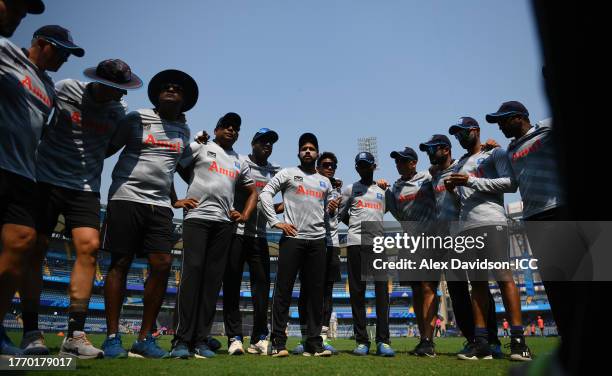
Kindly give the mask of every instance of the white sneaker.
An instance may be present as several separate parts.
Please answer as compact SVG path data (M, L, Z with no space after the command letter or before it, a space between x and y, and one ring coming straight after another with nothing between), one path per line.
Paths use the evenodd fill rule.
M82 359L86 359L103 358L103 351L94 347L88 339L85 333L81 331L74 331L73 338L65 337L62 343L59 354L61 356L73 356Z
M49 355L49 350L45 343L45 341L42 332L38 330L30 331L24 334L22 341L20 346L23 351L23 355Z
M228 349L228 354L231 355L243 355L244 353L243 344L242 342L238 337L231 339L229 348Z
M267 340L260 340L255 344L250 344L250 345L247 350L249 354L253 354L268 355L269 349L269 341Z
M307 356L324 357L328 357L332 356L332 352L329 350L322 350L324 351L312 353L306 352L303 353L303 356Z

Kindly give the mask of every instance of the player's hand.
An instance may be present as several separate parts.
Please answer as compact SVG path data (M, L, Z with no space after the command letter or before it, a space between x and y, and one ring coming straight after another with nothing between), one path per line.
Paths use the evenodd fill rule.
M342 197L338 197L335 199L331 200L328 204L327 208L329 213L333 215L335 212L339 207L341 203Z
M203 130L203 131L198 132L198 133L194 139L197 143L202 144L207 144L208 140L209 142L210 137L207 132Z
M378 186L379 187L384 190L388 188L390 186L386 180L381 178L382 179L377 180L376 183Z
M199 204L197 200L193 198L185 198L187 199L177 200L173 205L173 207L178 209L182 208L187 210L196 208Z
M274 227L278 228L283 231L284 235L289 236L297 236L298 232L296 227L294 225L282 222L278 223Z
M247 220L244 215L240 212L236 210L232 209L231 211L230 209L230 219L235 222L240 223L245 223Z
M470 175L458 173L454 173L450 175L450 177L446 180L448 180L455 186L466 186Z
M339 179L334 179L333 184L332 182L332 187L335 189L340 189L342 187L343 183L343 181Z
M455 185L450 179L445 179L444 182L445 188L447 192L453 193L456 186Z
M500 147L496 140L492 139L487 139L485 143L481 144L481 151L489 151L498 147Z

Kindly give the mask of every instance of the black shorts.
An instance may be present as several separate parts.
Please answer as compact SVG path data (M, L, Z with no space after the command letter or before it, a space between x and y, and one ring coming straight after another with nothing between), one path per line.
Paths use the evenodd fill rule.
M35 228L38 209L38 190L35 182L20 175L10 172L6 170L0 169L0 225L7 224L16 224Z
M338 247L328 246L326 254L326 281L331 282L341 282L340 259L340 248Z
M62 214L65 220L66 232L76 228L85 227L100 230L100 193L69 189L46 183L39 182L38 186L41 205L39 209L39 215L37 219L37 229L41 234L50 235L56 227L59 215Z
M112 253L143 255L151 253L171 253L173 245L173 212L170 208L154 205L121 200L111 200L107 207L106 218L103 226L101 248Z

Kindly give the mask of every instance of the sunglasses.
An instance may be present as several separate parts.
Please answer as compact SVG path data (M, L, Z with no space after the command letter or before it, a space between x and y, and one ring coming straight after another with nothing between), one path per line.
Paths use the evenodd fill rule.
M321 168L326 169L330 169L335 170L337 169L337 165L338 164L329 162L325 162L321 164Z
M431 155L436 153L440 147L447 146L443 144L436 144L434 145L426 145L426 153Z
M466 129L462 129L454 133L454 137L458 140L460 140L468 137L471 132L474 128L468 128Z
M43 38L40 39L42 39L54 48L56 54L62 59L67 59L70 55L70 51L69 51L57 43L51 40Z
M218 127L224 129L232 128L235 132L239 132L241 127L233 124L223 124L223 123L218 126Z
M161 91L168 91L172 89L173 91L181 93L183 92L183 88L181 85L172 83L166 83L161 86Z

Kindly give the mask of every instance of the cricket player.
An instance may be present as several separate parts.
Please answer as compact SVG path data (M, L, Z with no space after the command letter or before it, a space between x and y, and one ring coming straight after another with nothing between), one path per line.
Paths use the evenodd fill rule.
M241 119L238 114L230 112L220 118L215 128L213 141L205 144L195 142L191 144L190 155L181 161L179 171L189 184L185 201L189 201L188 210L183 223L183 253L181 279L178 293L177 308L178 321L171 356L175 358L189 358L192 352L196 358L209 358L215 355L208 345L208 338L214 321L217 300L228 261L232 239L237 223L245 223L256 208L257 194L248 163L240 158L232 147L239 137ZM241 212L234 209L234 203L236 190L242 190L247 197Z
M154 325L165 295L172 258L173 234L171 192L176 166L189 148L190 132L184 114L196 104L198 96L198 86L191 76L181 71L171 69L157 73L148 84L148 96L155 109L143 109L129 113L118 125L119 130L110 142L108 155L123 148L113 172L103 238L102 248L111 252L111 263L104 284L107 336L102 346L105 357L114 358L132 357L147 358L164 358L169 356L168 352L160 348L152 334ZM149 275L144 287L144 306L143 317L139 334L128 353L123 347L119 331L119 319L124 299L128 272L135 255L146 257L149 264ZM187 203L177 202L174 207L181 208Z
M325 277L324 269L326 264L326 245L325 210L335 213L339 204L335 201L330 202L333 189L330 180L317 172L315 164L318 157L319 144L315 134L305 133L299 137L298 146L300 165L296 167L283 169L272 178L261 192L260 197L263 210L270 225L284 231L279 246L278 268L273 296L272 313L271 356L276 357L287 357L289 353L286 348L287 335L286 331L293 287L298 273L302 276L301 283L306 286L304 290L306 306L306 340L304 344L304 356L320 356L327 357L332 355L331 351L324 349L321 334ZM282 192L284 208L284 223L276 217L273 199L278 192Z
M36 179L35 154L42 132L55 103L55 92L53 82L46 72L57 72L71 54L79 57L84 55L84 50L75 44L69 31L57 25L48 25L35 30L31 45L28 49L21 49L4 37L0 38L0 128L1 132L0 143L0 223L2 227L2 250L0 254L0 318L4 318L16 290L21 288L22 282L33 279L35 284L42 279L40 267L31 276L26 263L30 257L36 242L36 229L40 212ZM11 34L20 19L15 19L14 6L24 5L22 1L1 2L3 28L8 27ZM4 328L0 324L0 355L20 355L23 351L15 347L5 333ZM28 322L34 324L25 331L37 331L36 310L26 307Z

